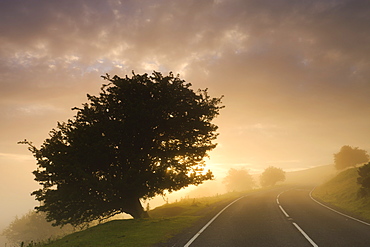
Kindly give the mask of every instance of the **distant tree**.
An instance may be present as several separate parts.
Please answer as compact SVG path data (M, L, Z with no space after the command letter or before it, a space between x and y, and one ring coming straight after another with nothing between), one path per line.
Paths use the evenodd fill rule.
M242 191L249 190L253 188L255 184L253 177L249 174L248 170L244 169L236 169L232 168L228 170L228 175L224 178L223 183L225 184L228 191Z
M266 168L260 177L260 183L262 187L272 186L276 184L277 182L281 182L285 181L285 172L280 168L279 168L271 166L267 168Z
M10 224L8 227L3 230L2 234L6 237L8 241L18 246L23 242L26 246L32 242L36 242L45 241L51 238L59 237L73 232L74 228L69 225L62 227L64 228L57 227L53 227L51 223L46 221L46 216L44 212L36 213L35 211L31 211L20 218L16 217Z
M82 108L73 108L78 111L73 120L63 123L58 123L57 128L52 130L39 150L30 142L24 141L37 160L38 168L34 171L35 179L44 187L32 193L42 204L35 209L47 213L47 219L58 225L70 224L77 225L97 219L105 219L122 212L129 214L136 218L147 217L140 200L178 190L189 185L197 185L214 177L210 171L204 172L204 159L209 151L215 148L216 131L218 127L210 122L219 114L221 98L211 98L205 90L192 91L190 84L173 75L163 76L158 72L153 72L152 76L133 74L132 78L126 78L104 76L110 83L103 86L99 96L87 96L90 103L85 103Z
M362 185L361 186L359 193L361 196L365 196L370 194L370 163L365 164L365 165L358 168L358 173L359 177L357 179L358 184Z
M369 161L369 156L365 150L360 149L357 147L354 148L350 146L346 145L342 147L338 153L334 154L334 160L335 166L337 170L342 170L349 167L354 166L365 163Z

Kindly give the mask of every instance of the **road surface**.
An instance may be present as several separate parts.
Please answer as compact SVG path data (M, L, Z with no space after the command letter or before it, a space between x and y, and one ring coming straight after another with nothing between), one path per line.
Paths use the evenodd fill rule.
M182 238L178 238L177 242L173 242L170 246L202 247L211 247L254 246L292 247L333 246L338 247L343 246L348 247L352 246L357 247L370 247L370 226L346 217L330 210L324 207L311 199L310 194L310 188L306 189L295 188L279 187L267 191L257 192L241 198L230 205L222 212L217 216L203 224Z

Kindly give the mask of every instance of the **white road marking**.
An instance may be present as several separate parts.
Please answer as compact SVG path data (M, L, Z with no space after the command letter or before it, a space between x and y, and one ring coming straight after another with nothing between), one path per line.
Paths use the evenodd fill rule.
M205 226L194 235L184 246L185 247L189 247L195 240L209 225L224 211L230 206L239 200L247 196L243 196L235 200L229 204L224 208L208 222Z
M230 206L239 200L245 197L246 196L242 196L229 204L224 208L216 215L201 229L183 246L185 247L189 247L195 240L212 222L224 211ZM360 220L344 214L333 209L319 202L312 197L312 190L309 194L312 200L324 207L325 207L335 212L344 216L362 223L370 226L370 224L366 222ZM291 222L307 240L312 246L317 247L319 246L304 232L302 228L300 228L298 224L294 222ZM290 218L289 214L287 213L281 205L279 199L280 195L287 191L283 191L277 196L276 201L276 202L280 209L287 218Z
M276 203L277 203L280 209L284 214L288 219L290 216L288 214L283 208L280 204L279 199L280 195L285 192L287 191L284 191L282 192L278 195L276 199Z
M280 204L279 207L286 217L289 218L290 217L286 212Z
M348 218L356 221L366 225L370 226L370 223L366 222L350 216L340 212L327 206L324 204L318 201L312 197L312 193L316 187L310 191L309 195L312 200L322 206L332 211Z
M299 226L299 225L294 222L292 224L298 229L305 238L309 241L312 246L317 247L319 246L304 232Z
M300 228L298 224L294 222L292 222L292 223L306 239L313 247L318 247L318 245L301 229L303 228ZM284 214L287 218L291 218L290 217L288 214L281 205L279 201L279 199L280 195L284 193L289 190L287 190L282 192L277 196L277 197L276 201L280 209Z

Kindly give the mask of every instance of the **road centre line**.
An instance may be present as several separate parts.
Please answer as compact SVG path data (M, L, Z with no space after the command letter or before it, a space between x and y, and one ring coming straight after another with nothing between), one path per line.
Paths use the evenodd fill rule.
M287 218L290 218L289 214L284 210L279 201L279 199L280 195L284 192L281 193L277 196L276 201L280 209L284 214Z
M245 195L233 201L225 207L216 215L201 229L183 246L185 247L189 247L195 240L210 224L224 211L230 206L239 200L249 195Z
M245 195L233 201L225 207L216 215L193 236L184 246L185 247L189 247L204 230L224 211L233 204L239 200L249 195ZM368 223L352 217L339 212L319 202L313 198L311 194L314 189L309 193L309 194L312 200L321 205L335 212L344 216L362 223L370 226L370 224ZM319 246L304 232L302 228L300 228L298 224L294 222L291 223L297 228L297 229L307 240L312 246L317 247ZM279 199L280 195L292 189L291 189L284 191L279 194L276 199L276 202L280 209L287 218L290 218L289 214L287 213L281 205Z
M318 245L301 229L298 224L294 222L291 223L298 229L298 230L306 239L313 247L318 247ZM284 193L289 190L285 190L285 191L282 192L277 196L276 201L280 209L284 214L287 218L291 218L290 217L287 213L283 208L280 203L279 200L280 195ZM290 190L292 189L288 189Z
M299 225L294 222L292 224L298 229L305 238L309 241L312 246L317 247L319 246L304 232L299 226Z
M287 213L280 204L279 207L284 214L287 218L291 218L290 217Z

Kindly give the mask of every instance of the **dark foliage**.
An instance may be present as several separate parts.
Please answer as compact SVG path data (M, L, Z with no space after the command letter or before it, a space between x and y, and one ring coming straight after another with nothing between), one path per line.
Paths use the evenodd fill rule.
M359 177L357 179L358 184L362 185L359 191L360 196L366 196L370 195L370 163L365 164L365 165L358 168L358 173Z
M122 212L128 213L135 218L145 217L146 213L141 205L140 200L175 191L192 184L197 185L213 177L210 171L204 172L204 158L209 150L216 148L215 142L217 126L210 122L219 114L221 98L211 98L205 90L192 91L190 84L171 74L164 76L157 71L150 76L133 74L132 78L126 78L104 76L110 83L103 86L99 96L88 95L89 103L85 103L82 108L73 108L78 112L73 120L58 124L57 128L50 131L50 138L46 139L39 150L32 143L25 141L36 158L39 167L34 171L35 179L44 187L32 193L41 204L36 210L47 212L47 220L54 220L56 225L72 224L77 225L97 219L104 219Z

